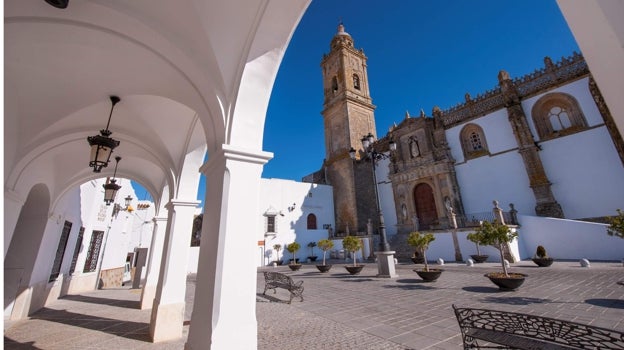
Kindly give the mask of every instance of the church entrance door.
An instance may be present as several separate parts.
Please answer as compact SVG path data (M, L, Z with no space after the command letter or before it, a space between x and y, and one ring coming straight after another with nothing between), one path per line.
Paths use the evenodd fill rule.
M416 210L419 223L419 229L430 229L432 225L437 221L438 217L432 187L425 183L421 183L416 186L414 190L414 197Z

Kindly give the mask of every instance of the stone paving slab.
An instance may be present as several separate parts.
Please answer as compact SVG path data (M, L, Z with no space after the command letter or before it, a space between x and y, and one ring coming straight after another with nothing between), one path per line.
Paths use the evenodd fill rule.
M352 276L347 273L342 262L333 261L334 266L329 273L322 274L311 264L305 264L301 270L293 272L286 266L271 267L258 269L257 290L258 348L264 350L285 349L432 349L461 349L461 338L451 305L514 311L552 317L624 331L624 286L617 283L624 280L624 269L620 263L592 263L591 268L582 268L574 261L556 262L549 268L537 268L530 260L513 264L511 270L529 275L523 286L512 292L500 292L483 274L500 269L500 265L493 263L477 264L473 267L452 263L444 265L444 272L437 282L425 283L412 271L417 265L397 264L398 279L376 279L377 265L368 263L360 275ZM183 349L189 326L185 324L183 338L176 341L156 344L149 342L149 328L150 310L138 310L140 290L122 288L95 291L63 298L32 315L29 319L5 325L4 349ZM279 271L305 282L304 303L296 299L288 305L288 292L283 290L263 296L263 270ZM186 319L191 318L196 276L188 277Z

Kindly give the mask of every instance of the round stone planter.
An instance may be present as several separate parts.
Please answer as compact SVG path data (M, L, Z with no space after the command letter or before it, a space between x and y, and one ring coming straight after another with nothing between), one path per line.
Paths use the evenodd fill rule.
M295 271L299 270L302 266L301 264L288 264L289 268L293 271Z
M421 279L425 282L433 282L437 280L440 276L443 271L444 270L438 269L431 269L430 267L429 271L427 271L415 269L413 271L417 273Z
M524 282L527 275L519 273L509 273L509 277L507 277L501 272L495 272L486 274L484 276L489 278L494 284L498 286L500 290L505 291L511 291L515 290L521 286Z
M325 273L329 271L331 269L332 265L331 264L329 265L316 265L316 267L321 273Z
M364 265L358 265L354 266L352 265L348 265L344 267L346 268L346 269L351 275L355 275L359 274L364 267Z
M481 263L485 262L488 258L490 256L486 255L470 255L474 262L477 263Z
M311 262L315 262L316 261L318 257L316 256L308 256L307 259L309 259Z
M551 265L554 261L554 259L552 258L532 258L532 261L540 267L547 267Z

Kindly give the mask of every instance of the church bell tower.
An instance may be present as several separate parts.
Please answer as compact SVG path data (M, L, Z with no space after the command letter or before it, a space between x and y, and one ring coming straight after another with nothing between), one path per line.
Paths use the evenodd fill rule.
M326 156L325 163L326 181L333 186L337 233L347 233L366 232L369 218L376 224L375 210L376 212L371 163L354 163L348 153L350 149L362 150L361 138L370 133L376 136L374 113L375 107L370 96L367 72L367 58L362 50L355 49L353 40L341 23L331 41L329 54L325 54L321 62L324 92L324 108L322 112L324 123Z

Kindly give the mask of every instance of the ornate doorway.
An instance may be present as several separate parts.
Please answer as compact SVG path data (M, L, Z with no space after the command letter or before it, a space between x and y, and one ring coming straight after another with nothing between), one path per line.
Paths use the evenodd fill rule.
M430 229L433 223L437 223L438 217L432 187L425 183L421 183L416 186L414 190L414 196L415 206L419 224L419 229Z

